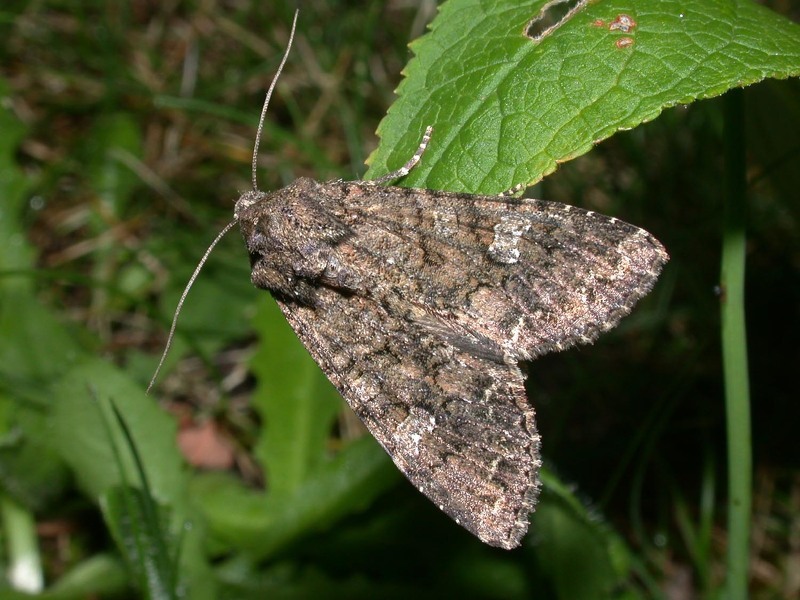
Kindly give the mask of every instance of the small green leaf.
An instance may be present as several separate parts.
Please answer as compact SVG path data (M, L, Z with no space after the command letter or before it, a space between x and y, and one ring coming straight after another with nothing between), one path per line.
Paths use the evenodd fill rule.
M404 71L406 78L398 89L399 97L377 129L382 142L371 158L367 179L401 166L413 153L427 124L436 128L421 163L403 180L401 185L477 193L500 193L519 183L534 184L563 162L589 151L593 145L620 130L632 128L655 117L665 108L719 95L733 87L744 86L769 77L785 77L800 74L800 27L750 0L661 0L648 2L617 0L589 3L537 41L525 35L529 24L540 12L546 1L522 2L515 0L450 0L442 5L429 33L410 45L415 55ZM630 16L636 25L624 32L609 25L622 14Z
M558 598L604 598L613 596L612 592L625 586L629 577L630 559L628 551L624 544L603 521L588 511L564 484L547 471L543 469L542 478L545 485L536 513L532 517L531 530L539 541L533 546L542 572L546 574ZM575 577L575 573L580 573L580 577Z

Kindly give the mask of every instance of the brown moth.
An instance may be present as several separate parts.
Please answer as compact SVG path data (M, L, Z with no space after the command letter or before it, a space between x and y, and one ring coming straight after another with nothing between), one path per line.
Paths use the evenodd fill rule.
M206 253L179 301L178 310L212 248L234 225L239 224L250 258L253 284L272 293L292 327L317 363L407 478L448 515L487 544L508 549L519 546L539 492L540 440L518 362L591 341L615 326L652 287L668 257L662 245L647 231L614 218L560 203L510 197L517 189L497 197L385 186L407 174L422 157L433 131L429 126L415 155L401 168L376 180L316 182L305 177L274 193L257 190L256 161L264 117L275 83L287 59L295 25L287 49L267 95L257 133L253 158L253 188L237 200L233 218Z

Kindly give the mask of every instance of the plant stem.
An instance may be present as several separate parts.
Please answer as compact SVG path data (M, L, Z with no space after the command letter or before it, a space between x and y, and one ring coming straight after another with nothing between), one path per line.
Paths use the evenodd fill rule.
M721 273L721 338L725 391L729 488L728 499L728 534L726 598L745 599L747 595L752 487L752 463L749 388L744 299L746 232L745 166L743 120L743 99L741 90L734 90L725 96L725 119L724 136L726 181Z

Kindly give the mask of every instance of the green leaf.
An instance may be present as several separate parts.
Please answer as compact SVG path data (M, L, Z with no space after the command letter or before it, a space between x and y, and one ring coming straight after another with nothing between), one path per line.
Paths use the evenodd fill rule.
M0 329L3 333L0 337L0 386L7 385L20 391L16 385L42 384L64 373L74 361L84 354L75 335L57 319L53 311L38 302L31 293L18 290L9 290L0 284Z
M630 565L630 555L622 540L616 536L606 524L587 510L567 487L547 470L542 470L544 486L541 499L531 522L531 530L539 540L533 547L539 564L559 598L605 598L614 596L613 592L625 586L629 577ZM575 573L580 573L580 577L575 577Z
M17 406L13 426L0 440L0 487L11 497L33 510L40 511L50 508L69 487L70 481L69 472L61 459L47 443L48 429L46 420L39 411ZM0 406L15 406L15 401L0 395Z
M800 74L800 27L750 0L667 0L649 1L619 0L589 3L537 41L525 35L530 21L538 16L546 1L522 2L515 0L451 0L443 5L429 32L410 46L416 55L405 69L397 100L377 129L382 141L370 160L369 179L398 167L411 157L427 124L436 128L421 163L402 181L402 185L478 193L500 193L519 183L531 185L555 169L558 164L587 152L593 145L622 129L629 129L654 118L665 108L719 95L733 87L748 85L769 77L785 77ZM609 26L621 14L632 16L636 26L625 32ZM623 37L632 42L626 46L617 46Z
M250 363L259 385L253 396L253 404L265 424L255 452L266 471L268 488L271 494L293 493L326 456L334 419L342 406L341 398L302 345L273 300L265 297L260 303L254 325L263 341Z
M224 543L245 551L259 559L272 555L280 548L306 534L320 530L347 515L362 510L401 477L383 450L370 438L364 437L350 444L331 461L321 464L293 494L275 495L247 490L230 477L216 474L197 477L192 486L193 495L201 503L211 531Z
M52 390L54 400L50 412L50 443L72 469L79 483L89 496L98 501L126 482L139 486L141 478L131 452L121 452L119 461L113 447L129 448L128 440L116 422L112 422L109 431L101 411L107 410L112 399L123 417L142 462L153 498L160 506L170 510L172 539L180 541L181 578L192 591L192 597L204 598L213 597L210 575L203 553L204 527L190 501L187 472L175 441L176 427L172 418L158 408L154 401L143 393L141 386L115 367L97 359L77 364ZM119 523L108 523L112 529L121 527ZM106 510L106 516L114 516L116 512ZM178 556L178 548L173 548L173 555Z
M118 557L107 554L98 554L80 563L64 574L43 596L46 600L68 599L96 597L113 597L127 588L127 572Z
M140 583L138 588L148 599L172 599L177 597L175 586L174 563L169 553L165 551L169 528L169 511L158 505L143 490L128 486L114 486L105 491L100 498L100 502L104 517L119 548L121 548L129 566L134 572Z
M160 503L178 497L185 482L184 464L176 446L176 426L172 418L159 409L152 398L145 395L138 384L132 381L116 368L99 360L91 360L76 366L53 390L54 400L51 410L51 439L54 446L73 468L83 488L93 497L98 497L108 489L123 483L103 422L99 404L111 399L116 403L126 420L146 467L147 476L155 496ZM136 470L130 455L123 455L128 481L138 481ZM119 428L115 426L113 436L118 447L126 447L127 443Z

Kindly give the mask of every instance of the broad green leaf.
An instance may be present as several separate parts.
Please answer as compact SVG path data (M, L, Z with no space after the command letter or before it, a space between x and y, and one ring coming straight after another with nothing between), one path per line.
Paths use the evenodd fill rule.
M198 518L187 494L188 474L175 441L176 427L173 419L158 408L154 401L143 393L141 386L116 368L96 359L77 364L53 389L53 403L50 412L50 441L53 447L71 467L77 480L90 497L98 501L113 489L127 482L138 486L141 480L130 452L127 440L110 414L109 402L113 401L124 419L141 458L153 497L158 504L170 510L172 539L180 541L181 572L192 591L192 597L210 598L210 575L202 550L204 527ZM121 451L122 465L118 464L109 435L113 436L114 443ZM111 433L107 430L102 411L107 411L105 421L110 423ZM178 548L173 548L174 555L178 555ZM106 511L106 517L116 513ZM114 528L120 524L108 524Z
M303 536L324 528L342 517L361 510L398 480L400 474L393 467L387 455L372 439L365 437L350 444L329 462L323 463L291 494L275 495L248 490L228 476L208 475L196 477L192 485L192 494L201 504L211 531L225 544L245 551L257 558L268 557L285 545Z
M176 445L176 425L171 417L159 409L151 397L146 396L138 385L113 366L98 360L92 360L76 366L53 390L54 400L50 413L52 443L73 468L83 488L93 497L98 497L109 488L123 483L103 424L101 412L103 404L109 399L118 406L134 436L138 451L143 459L153 493L159 502L166 503L179 496L185 481L185 467ZM139 481L130 456L125 454L124 458L128 481ZM127 443L118 428L113 428L117 447L127 447Z
M367 179L401 166L413 153L427 124L435 127L434 135L419 165L403 180L401 185L477 193L499 193L515 185L535 183L563 162L587 152L593 145L620 130L632 128L655 117L665 108L719 95L733 87L749 85L768 77L788 77L800 73L800 27L750 0L661 0L653 1L613 0L588 3L550 32L534 40L526 34L530 22L540 14L546 0L450 0L442 5L429 33L410 45L415 55L404 71L406 78L397 89L399 97L377 129L382 141L371 159ZM622 15L629 15L636 25L625 31L610 27Z
M255 452L266 472L268 490L270 494L292 493L305 482L309 475L327 454L334 419L342 406L341 398L299 341L272 298L263 298L253 325L261 335L261 345L251 361L252 370L258 380L258 387L253 396L253 406L261 415L264 427Z

